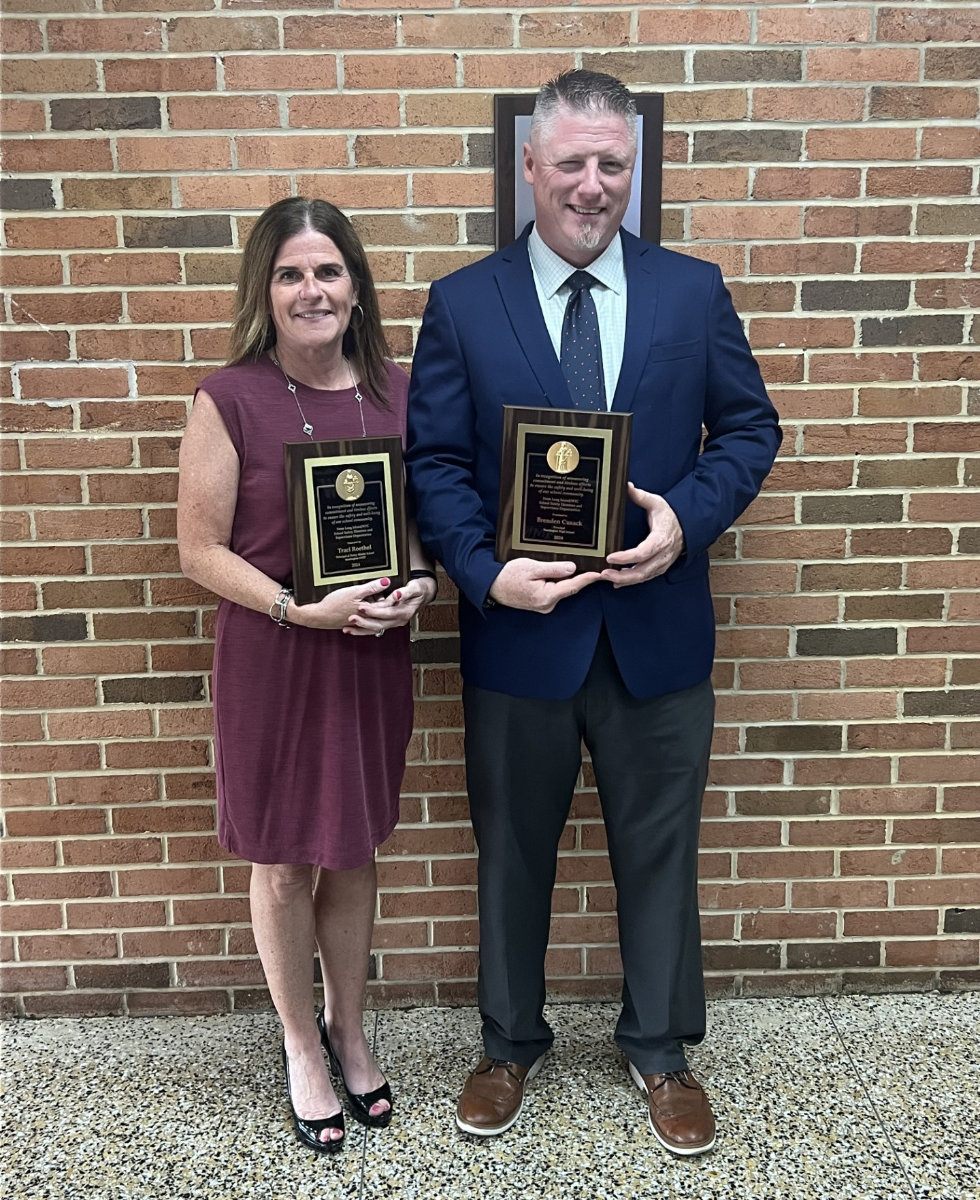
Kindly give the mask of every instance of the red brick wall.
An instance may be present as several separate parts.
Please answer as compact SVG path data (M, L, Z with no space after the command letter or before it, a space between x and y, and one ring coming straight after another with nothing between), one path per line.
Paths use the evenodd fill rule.
M407 362L430 280L487 252L492 238L491 93L533 87L564 66L601 67L666 98L665 242L722 263L787 429L783 452L763 496L716 548L719 727L704 829L703 900L707 969L719 993L976 984L978 974L980 741L980 440L976 305L978 98L978 9L967 4L513 4L460 0L389 7L386 0L339 0L332 9L269 0L177 0L141 13L139 0L5 0L3 21L4 475L3 971L13 1013L205 1011L267 1003L248 927L245 868L215 846L208 700L209 598L179 576L173 539L176 452L194 382L223 356L237 254L254 214L288 193L325 195L350 211L370 251L393 347ZM446 585L417 642L418 723L404 788L403 823L383 852L374 992L378 1004L472 999L476 948L473 842L466 818L451 589ZM595 797L586 778L563 843L550 967L555 995L599 996L617 991L613 898Z

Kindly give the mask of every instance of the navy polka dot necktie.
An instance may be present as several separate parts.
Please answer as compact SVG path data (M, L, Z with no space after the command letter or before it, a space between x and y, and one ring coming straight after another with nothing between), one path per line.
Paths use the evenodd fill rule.
M572 289L567 302L562 328L560 361L574 408L595 411L606 411L606 406L597 310L589 288L597 281L588 272L580 270L575 272L565 281Z

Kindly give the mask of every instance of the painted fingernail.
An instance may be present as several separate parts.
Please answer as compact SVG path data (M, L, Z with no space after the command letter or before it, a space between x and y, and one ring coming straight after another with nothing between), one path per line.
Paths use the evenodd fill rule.
M402 596L402 592L399 590L394 593L394 598L396 601L400 600Z
M380 580L381 587L386 587L390 586L390 582L388 578L384 578Z

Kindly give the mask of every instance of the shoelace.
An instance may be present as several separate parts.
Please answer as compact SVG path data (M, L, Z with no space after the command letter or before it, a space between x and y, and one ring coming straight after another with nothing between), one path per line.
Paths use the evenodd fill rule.
M664 1086L669 1081L673 1081L678 1083L687 1088L694 1088L697 1086L689 1070L664 1073L659 1081L652 1090L655 1091Z
M496 1068L501 1067L517 1082L521 1082L520 1077L511 1069L514 1064L506 1060L491 1058L488 1066L481 1069L478 1068L474 1070L473 1074L484 1073L491 1074Z

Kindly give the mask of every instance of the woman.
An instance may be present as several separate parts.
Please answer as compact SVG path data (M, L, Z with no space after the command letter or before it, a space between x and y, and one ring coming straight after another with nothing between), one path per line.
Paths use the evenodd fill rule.
M320 1048L326 1049L356 1120L381 1127L392 1118L391 1093L363 1035L362 1013L376 897L375 849L394 829L413 711L408 621L436 592L435 576L410 529L412 579L386 597L387 579L341 588L316 603L297 605L287 584L291 572L283 449L285 442L404 434L407 376L387 358L377 297L363 248L344 214L326 202L293 197L273 205L259 217L244 248L229 362L199 387L181 448L178 535L182 571L219 596L213 683L219 840L228 850L252 863L250 897L255 943L284 1032L282 1061L298 1140L317 1151L335 1151L343 1145L344 1117ZM314 942L322 964L325 1005L315 1018L312 1007Z

